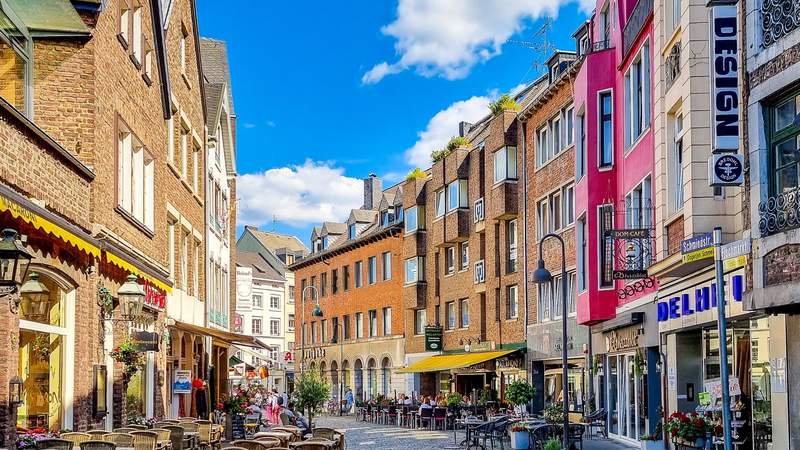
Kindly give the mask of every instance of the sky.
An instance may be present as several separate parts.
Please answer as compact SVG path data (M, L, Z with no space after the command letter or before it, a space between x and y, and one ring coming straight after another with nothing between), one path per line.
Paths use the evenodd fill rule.
M363 203L362 179L373 173L382 178L384 189L402 180L413 167L429 168L431 151L444 146L458 131L459 121L475 122L488 113L488 103L503 93L514 92L542 73L535 61L543 62L549 55L534 51L517 41L532 40L547 16L553 18L547 40L553 48L572 50L576 47L571 36L594 6L590 0L372 0L289 2L244 0L235 1L197 0L201 36L227 41L237 124L237 198L239 230L246 224L295 235L308 245L311 228L325 221L342 221Z

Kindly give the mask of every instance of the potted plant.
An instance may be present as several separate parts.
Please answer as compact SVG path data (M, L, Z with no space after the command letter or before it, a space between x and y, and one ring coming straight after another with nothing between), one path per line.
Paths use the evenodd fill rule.
M517 111L519 108L519 106L515 100L511 96L507 94L503 94L499 99L491 103L490 103L489 107L493 115L498 115L506 111Z
M128 339L112 350L110 355L115 362L122 363L124 366L123 372L124 376L124 381L127 382L133 377L144 364L144 354L138 350L133 342L129 339Z
M675 443L696 448L704 448L707 435L717 431L715 423L708 418L695 412L685 413L679 411L671 414L667 422L667 430Z
M513 424L510 429L511 437L511 448L517 450L528 449L530 445L529 432L525 426L519 423Z
M505 400L513 406L523 406L530 402L535 396L535 388L526 381L522 380L516 380L505 388ZM515 426L511 428L511 436L512 448L517 449L527 449L529 445L529 436L527 428Z
M660 420L656 426L654 432L650 434L642 436L641 439L641 450L663 450L664 447L663 442L663 435L662 424Z
M317 369L305 371L297 380L295 393L299 407L308 410L308 417L309 427L313 428L313 414L330 396L330 385Z
M545 407L543 412L543 416L546 421L551 424L562 424L564 419L564 414L563 405L559 403L551 403Z
M562 442L560 439L553 437L548 440L545 444L543 448L545 450L562 450Z

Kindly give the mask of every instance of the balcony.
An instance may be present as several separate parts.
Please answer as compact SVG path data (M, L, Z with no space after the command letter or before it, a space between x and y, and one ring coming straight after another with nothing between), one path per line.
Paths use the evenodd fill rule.
M403 255L406 257L410 257L418 255L425 255L426 251L427 233L423 230L419 230L415 232L405 235L403 241Z
M597 53L614 48L610 39L605 40L598 41L592 42L589 46L587 53L591 54L593 53Z
M427 288L427 282L423 281L420 281L413 284L405 285L403 288L403 297L404 307L407 309L415 309L424 308L426 304Z
M800 228L800 186L777 195L768 197L765 201L760 202L758 207L759 215L759 229L762 237L773 235L793 229Z
M505 220L513 218L517 216L518 206L518 184L513 181L505 181L493 187L490 194L491 198L489 205L489 211L491 219L500 220Z
M444 220L444 239L445 243L450 243L464 241L468 238L470 229L469 210L468 208L460 208L446 214Z
M791 2L776 0L762 0L761 9L762 24L761 28L763 44L765 48L770 46L780 39L786 36L799 27L800 27L800 20L798 20L798 6L796 2Z

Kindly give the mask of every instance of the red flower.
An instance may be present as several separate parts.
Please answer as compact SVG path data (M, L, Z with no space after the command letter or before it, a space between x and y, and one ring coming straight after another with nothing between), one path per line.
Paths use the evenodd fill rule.
M678 434L678 430L677 428L673 428L670 432L672 436L676 436Z
M723 427L720 425L716 425L714 429L714 432L716 436L722 436L723 432Z

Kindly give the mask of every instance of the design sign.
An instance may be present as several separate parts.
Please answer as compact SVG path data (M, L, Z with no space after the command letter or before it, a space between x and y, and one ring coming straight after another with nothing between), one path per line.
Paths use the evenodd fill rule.
M743 182L743 156L739 154L715 154L710 157L708 165L709 169L709 181L711 186L740 186Z
M737 4L731 5L716 5L711 8L711 28L710 32L711 44L711 55L710 66L712 70L711 103L713 152L737 152L739 147L739 105L740 101L738 68L739 64L738 55Z

